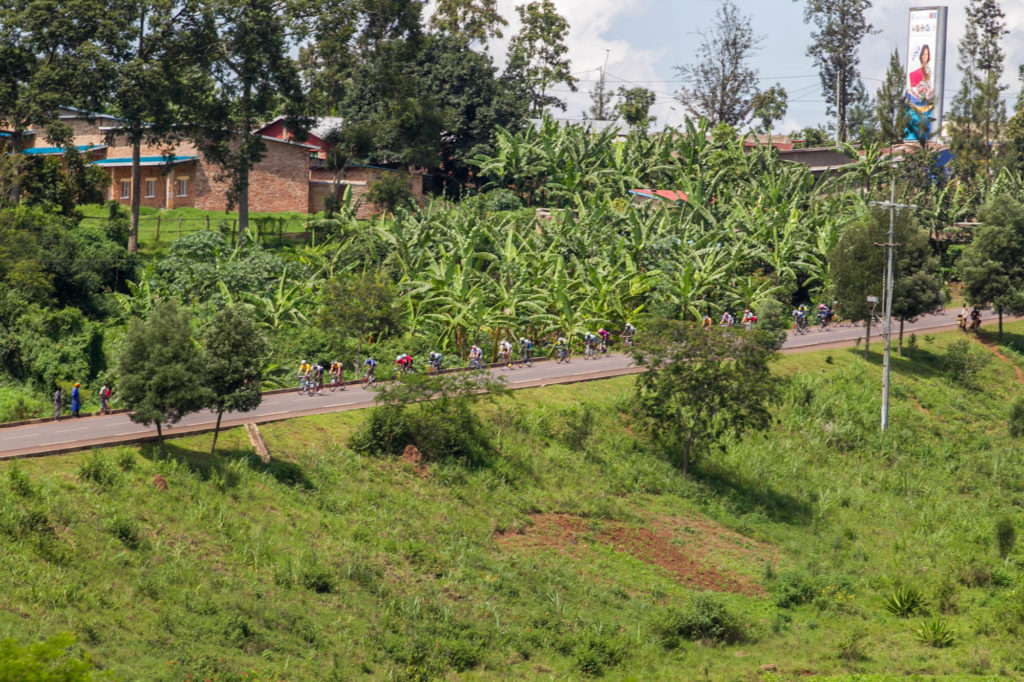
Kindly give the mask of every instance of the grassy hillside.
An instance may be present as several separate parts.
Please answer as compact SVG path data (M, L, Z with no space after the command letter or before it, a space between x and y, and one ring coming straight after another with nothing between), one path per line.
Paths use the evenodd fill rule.
M578 679L602 674L609 679L779 679L807 675L950 675L1024 678L1024 554L1017 543L1004 561L997 548L996 526L1004 516L1023 533L1024 457L1006 422L1011 403L1024 389L1012 363L1024 347L1024 327L1013 327L1002 359L975 343L990 361L972 389L952 381L945 350L957 335L924 336L907 358L896 359L891 430L879 435L879 357L866 362L853 349L788 356L776 368L788 381L773 429L733 444L686 479L634 436L625 408L632 382L629 378L524 391L480 409L501 455L472 470L457 463L359 457L344 444L366 415L356 412L296 419L263 428L276 460L264 467L238 429L224 434L218 457L207 457L208 436L173 441L165 458L149 448L122 448L0 465L0 635L23 641L68 630L105 670L127 679ZM924 604L907 618L888 612L886 598L911 603L916 592ZM915 630L940 643L948 630L952 646L931 647Z

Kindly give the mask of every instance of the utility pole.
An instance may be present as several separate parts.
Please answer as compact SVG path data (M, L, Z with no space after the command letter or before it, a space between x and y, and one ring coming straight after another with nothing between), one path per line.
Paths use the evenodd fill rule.
M895 188L894 165L893 157L895 144L890 146L890 200L886 202L870 202L871 205L889 208L889 227L887 243L875 245L887 247L887 262L884 289L883 312L885 316L884 332L885 340L882 386L881 427L883 432L887 429L889 420L890 373L891 349L891 315L894 280L894 250L896 246L894 235L894 222L896 208L916 209L916 205L908 204L896 204L895 199Z

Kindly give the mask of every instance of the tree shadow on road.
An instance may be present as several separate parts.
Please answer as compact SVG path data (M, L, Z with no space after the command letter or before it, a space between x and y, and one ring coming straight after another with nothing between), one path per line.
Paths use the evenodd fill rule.
M165 442L162 453L158 443L146 443L141 446L140 454L148 460L174 459L206 482L217 477L226 490L238 486L238 475L228 464L237 461L244 462L248 468L255 472L268 474L281 484L311 490L315 487L305 474L300 466L292 462L273 458L269 463L264 463L252 448L220 448L212 455L204 450L194 450L173 442Z

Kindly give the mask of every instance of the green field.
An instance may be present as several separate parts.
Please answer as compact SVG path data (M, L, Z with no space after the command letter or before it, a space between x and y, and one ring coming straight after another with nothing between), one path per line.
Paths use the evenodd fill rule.
M151 250L169 245L180 236L209 229L226 231L237 230L238 212L209 211L193 208L178 208L169 210L140 207L139 240L140 246ZM278 245L280 235L284 235L284 240L289 241L287 236L306 232L311 216L305 213L292 212L272 213L262 213L250 212L250 224L255 228L259 223L261 230L261 240L267 246ZM86 224L106 220L109 213L106 204L85 204L77 207Z
M6 541L0 560L0 634L24 642L68 630L106 671L128 680L536 679L745 680L864 675L855 679L890 679L906 675L1024 679L1024 555L1018 543L1001 559L994 528L1006 516L1023 533L1024 459L1020 442L1008 435L1008 409L1024 388L1011 363L1024 357L1024 325L1010 325L1003 359L975 343L991 359L973 388L952 381L944 350L958 335L923 336L906 358L896 358L891 430L879 435L879 355L864 361L854 349L786 356L776 366L786 385L774 428L730 445L686 478L638 438L627 410L631 378L521 391L481 410L497 453L482 466L358 456L346 448L347 437L365 418L365 411L302 418L263 427L276 461L263 466L238 429L222 434L217 457L208 457L209 436L172 440L166 457L146 446L0 464L0 527ZM924 604L906 618L885 609L899 587L905 603L917 592ZM933 648L916 633L929 625L953 635L951 646Z

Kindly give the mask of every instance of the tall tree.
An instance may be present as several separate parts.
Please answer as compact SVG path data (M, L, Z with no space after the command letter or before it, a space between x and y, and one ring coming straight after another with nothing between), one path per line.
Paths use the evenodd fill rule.
M999 336L1002 340L1003 313L1016 314L1024 313L1024 206L1009 196L997 195L980 210L979 217L984 225L976 231L972 243L966 247L958 263L958 271L965 288L965 298L973 305L993 305L999 317Z
M873 32L873 27L865 18L866 11L872 6L870 0L808 0L803 13L805 23L814 25L816 29L811 33L812 43L807 50L807 56L812 57L819 72L823 95L828 103L827 112L837 117L837 142L847 141L848 108L857 96L856 87L859 80L859 46L864 37Z
M259 406L262 398L261 389L262 374L268 345L259 330L252 314L247 309L236 306L222 308L212 319L202 337L202 352L205 384L208 397L208 407L218 415L210 452L214 452L223 414L228 411L247 412Z
M874 113L876 124L880 131L880 141L886 144L891 144L904 138L905 131L910 121L905 98L907 80L907 76L898 50L894 49L890 57L889 64L882 85L876 90Z
M129 418L134 422L147 425L155 424L162 448L164 424L175 424L183 417L202 408L207 403L207 391L203 384L201 358L191 332L190 312L169 301L155 308L146 320L136 320L129 327L118 366L119 392L122 401L131 411Z
M696 64L673 67L685 84L676 94L677 99L694 117L706 117L713 126L723 122L737 129L750 120L753 98L756 93L757 70L750 66L750 61L764 38L755 35L750 18L742 15L731 0L725 0L716 11L714 24L710 32L700 32L700 41L695 58Z
M443 35L461 37L468 45L477 42L483 44L490 38L503 38L502 28L508 25L506 20L497 9L497 0L438 0L430 22L431 28Z
M588 113L595 119L600 120L607 120L611 117L613 110L611 103L613 98L613 93L608 91L606 83L605 71L603 67L600 71L599 78L590 92L591 101L592 103Z
M228 202L237 205L239 237L248 229L249 206L249 179L251 170L266 154L265 142L255 131L258 126L276 114L284 112L286 128L299 137L310 122L305 116L305 101L296 65L289 55L291 45L284 15L275 0L234 0L214 3L217 34L214 49L217 56L213 66L209 92L193 114L199 122L195 130L195 142L205 156L220 166L223 177L230 182Z
M953 124L952 147L959 159L968 164L991 159L995 141L1006 118L1005 105L1000 97L1006 87L1000 84L1005 56L1000 41L1007 32L1005 14L1000 8L997 0L971 0L966 11L965 33L958 45L959 56L958 67L962 74L960 88L952 104L950 118Z
M774 86L758 93L754 96L752 103L754 119L761 124L761 128L768 136L770 146L773 123L780 121L785 117L788 107L788 98L786 90L777 82Z
M620 87L617 93L619 101L615 105L614 111L616 115L624 120L634 129L646 132L649 126L655 119L649 112L656 100L656 94L650 90L639 86L630 88Z
M508 59L504 79L519 86L530 100L532 116L541 116L548 107L556 107L565 111L565 103L549 93L553 86L564 84L572 93L577 90L577 79L572 75L565 42L570 27L565 18L557 12L552 0L534 0L526 4L515 7L521 22L521 29L512 37L508 51Z
M637 376L635 404L657 447L665 452L686 474L691 462L721 446L726 436L738 436L748 429L764 428L772 421L768 407L777 395L777 385L770 372L769 364L775 355L773 348L775 339L765 332L737 332L720 328L702 329L697 324L668 320L651 320L645 327L645 342L630 349L635 361L647 370Z
M60 107L75 106L88 110L97 110L104 99L107 73L104 69L102 45L110 32L116 30L116 23L108 20L108 5L100 0L79 0L72 2L57 0L40 0L28 3L12 0L0 0L0 126L9 127L9 150L13 156L10 199L17 204L21 196L22 149L39 144L44 132L47 143L66 148L73 143L70 128L59 121ZM34 139L29 131L31 127L38 131Z
M108 143L123 138L131 145L132 155L130 221L128 251L135 252L138 247L138 225L141 196L141 146L144 141L152 144L171 143L181 139L188 121L186 101L202 95L203 73L212 60L211 46L215 44L212 18L196 0L142 0L138 2L111 5L109 19L120 28L105 47L108 70L109 105L120 120L117 127L108 132Z
M1018 173L1024 173L1024 65L1020 65L1018 72L1018 81L1020 88L1014 107L1013 114L1008 121L1004 129L1004 144L1000 146L1000 161L1002 165Z

